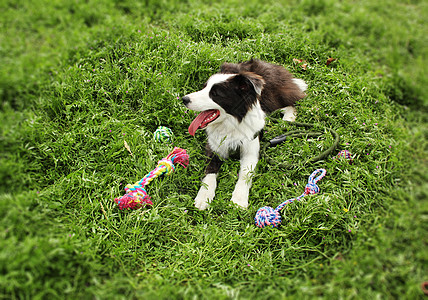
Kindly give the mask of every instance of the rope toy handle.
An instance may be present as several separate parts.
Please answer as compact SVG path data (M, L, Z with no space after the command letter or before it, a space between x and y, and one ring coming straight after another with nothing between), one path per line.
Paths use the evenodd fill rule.
M308 183L305 188L305 193L306 195L311 194L315 194L319 193L320 189L317 185L316 183L323 178L326 174L326 170L324 169L317 169L311 174L308 180ZM314 177L319 173L318 177Z
M186 168L189 163L189 157L186 150L176 147L175 147L171 153L165 158L159 161L156 168L150 172L139 181L133 184L129 184L125 186L126 194L114 200L118 205L121 210L129 208L130 209L137 209L145 205L153 205L150 195L149 197L144 187L151 182L154 178L164 175L170 176L175 170L174 163L179 164Z
M308 183L305 187L304 193L299 196L295 198L289 199L285 201L279 205L274 209L268 206L263 207L258 210L254 219L255 221L255 225L261 228L268 226L272 226L274 228L278 227L281 223L281 219L280 212L286 205L299 200L307 195L311 195L316 194L320 192L320 188L317 186L317 182L323 178L326 174L326 169L317 169L309 176Z

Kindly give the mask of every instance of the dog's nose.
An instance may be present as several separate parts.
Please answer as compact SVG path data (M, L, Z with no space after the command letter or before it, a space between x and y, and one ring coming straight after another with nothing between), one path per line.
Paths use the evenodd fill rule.
M182 101L184 105L185 105L189 104L191 100L190 99L188 96L184 96L183 98L182 96Z

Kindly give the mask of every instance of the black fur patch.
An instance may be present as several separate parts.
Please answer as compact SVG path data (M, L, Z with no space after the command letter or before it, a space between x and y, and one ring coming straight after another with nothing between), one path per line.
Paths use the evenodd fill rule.
M205 175L210 174L216 174L219 172L220 168L223 163L223 160L216 154L212 151L208 143L206 145L205 153L206 151L207 161L208 164L205 171Z
M256 103L258 96L250 77L246 74L238 74L223 82L215 84L212 86L209 94L210 98L219 105L229 114L237 118L240 123L250 108Z
M220 72L227 74L244 73L258 75L264 81L263 89L261 93L260 102L262 109L268 114L269 114L278 109L290 106L294 106L297 101L305 97L305 93L292 81L293 77L286 69L281 66L272 64L255 59L245 62L236 64L232 63L224 63L221 67Z

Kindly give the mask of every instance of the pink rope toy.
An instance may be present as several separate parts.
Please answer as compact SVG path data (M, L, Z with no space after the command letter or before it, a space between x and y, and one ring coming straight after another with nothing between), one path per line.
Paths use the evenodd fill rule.
M153 205L153 203L145 190L145 186L150 183L153 179L162 175L168 175L172 174L175 170L174 164L179 164L186 168L189 163L189 156L185 150L177 147L175 147L173 151L165 158L159 161L157 166L154 170L149 173L139 181L133 184L128 184L125 188L126 194L113 200L118 204L120 210L129 208L130 209L137 209L145 205Z

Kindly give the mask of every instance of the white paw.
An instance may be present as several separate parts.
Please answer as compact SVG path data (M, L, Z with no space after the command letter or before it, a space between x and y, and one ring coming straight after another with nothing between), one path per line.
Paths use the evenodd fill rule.
M216 183L216 179L217 175L215 174L208 174L202 181L203 184L200 189L195 199L194 204L195 202L195 207L199 209L199 210L203 210L207 209L210 203L213 199L215 195Z
M214 198L214 194L212 194L212 195L208 193L208 190L203 191L201 190L205 188L203 187L202 187L195 199L194 204L195 202L195 207L199 209L200 210L204 210L208 208L210 203L213 199Z
M231 201L238 205L240 207L247 210L248 204L249 191L248 188L243 187L245 188L236 187L232 195Z

